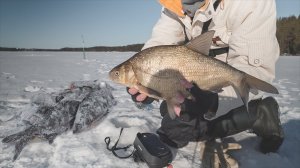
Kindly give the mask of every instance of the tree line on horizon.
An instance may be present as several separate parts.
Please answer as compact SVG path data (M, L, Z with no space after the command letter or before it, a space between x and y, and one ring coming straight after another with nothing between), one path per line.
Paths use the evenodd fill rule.
M277 21L277 30L276 34L278 42L279 42L280 50L280 54L283 55L300 55L300 15L297 16L299 17L294 16L278 18Z
M137 52L140 51L144 44L130 44L132 45L120 46L100 46L90 47L84 48L84 51L89 52L95 52L99 51L101 52L116 51L125 52L129 51L133 51ZM25 48L16 48L0 47L0 51L67 51L78 52L82 52L83 50L83 48L78 48L66 47L59 49L43 49L29 48L31 49Z
M300 15L297 16L299 17L293 16L278 18L277 21L277 29L276 33L277 39L279 43L280 49L280 54L283 55L300 55ZM118 46L98 46L85 48L84 50L88 52L93 51L95 52L100 51L106 52L111 51L118 51L122 52L131 51L136 52L140 51L144 44L130 44L132 45ZM64 47L66 48L56 49L38 49L16 48L0 47L0 51L79 51L83 52L83 48L77 47L79 48Z

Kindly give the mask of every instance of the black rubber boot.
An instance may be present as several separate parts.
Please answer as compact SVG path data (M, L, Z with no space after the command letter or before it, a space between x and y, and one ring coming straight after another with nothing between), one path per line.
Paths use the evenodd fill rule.
M264 99L254 100L250 101L248 105L249 109L249 113L244 106L242 106L232 110L226 114L211 121L208 125L208 135L213 138L220 138L228 136L250 129L254 130L254 133L261 137L262 139L260 146L260 150L264 153L272 152L276 152L279 148L283 142L284 136L281 124L279 118L279 107L275 99L271 97L268 97Z
M253 131L259 136L262 137L262 142L261 140L260 148L263 153L274 152L278 150L282 143L284 139L284 135L283 131L279 117L279 106L275 99L272 97L268 97L264 99L259 103L259 104L256 111L256 119L252 127Z

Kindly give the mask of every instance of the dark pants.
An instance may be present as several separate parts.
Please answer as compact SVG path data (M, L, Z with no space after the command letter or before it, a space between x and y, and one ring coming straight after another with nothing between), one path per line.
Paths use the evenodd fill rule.
M161 113L163 117L161 124L161 126L157 131L163 141L167 143L171 146L180 148L186 145L191 141L198 141L207 140L229 136L246 130L251 128L255 120L255 116L246 110L245 105L232 110L226 114L215 119L211 120L206 120L203 116L205 112L194 113L190 112L182 112L180 116L172 120L166 112L165 113L166 107L161 107ZM249 103L249 111L253 111L256 110L257 105L260 100L254 100ZM162 106L166 106L164 102L160 105Z

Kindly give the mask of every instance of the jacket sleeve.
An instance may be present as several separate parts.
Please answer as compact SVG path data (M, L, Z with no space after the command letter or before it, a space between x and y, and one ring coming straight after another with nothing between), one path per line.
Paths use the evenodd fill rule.
M161 45L176 45L184 43L185 39L184 26L183 28L182 24L176 15L168 10L164 8L162 10L161 17L153 28L151 38L147 41L142 49L143 50L150 47Z
M230 12L235 12L235 15L229 14L234 18L230 18L228 24L232 24L232 33L228 43L230 48L227 59L227 63L241 70L265 81L270 82L275 78L275 65L277 60L279 56L279 47L278 42L276 38L276 11L275 0L254 0L248 1L240 0L236 0L234 4L231 7Z
M230 65L238 69L269 83L275 78L275 65L279 55L279 46L276 37L276 11L275 0L252 0L250 1L240 0L228 1L228 6L227 27L230 27L231 35L228 42L229 47L229 51L226 62ZM228 111L243 104L240 97L238 96L233 88L230 86L223 89L223 92L219 93L219 104L218 113L223 113ZM263 93L259 91L258 94L249 93L249 100L256 99L262 97ZM231 99L226 99L226 97L231 97Z

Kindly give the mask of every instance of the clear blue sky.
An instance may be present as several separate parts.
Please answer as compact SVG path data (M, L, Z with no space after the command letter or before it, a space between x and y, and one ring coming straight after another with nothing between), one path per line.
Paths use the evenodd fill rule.
M40 48L81 47L81 35L83 35L87 47L103 45L109 46L124 45L138 43L144 43L150 36L152 28L159 17L161 8L157 0L0 0L0 46L5 47ZM300 14L300 0L276 0L278 17L280 17Z

